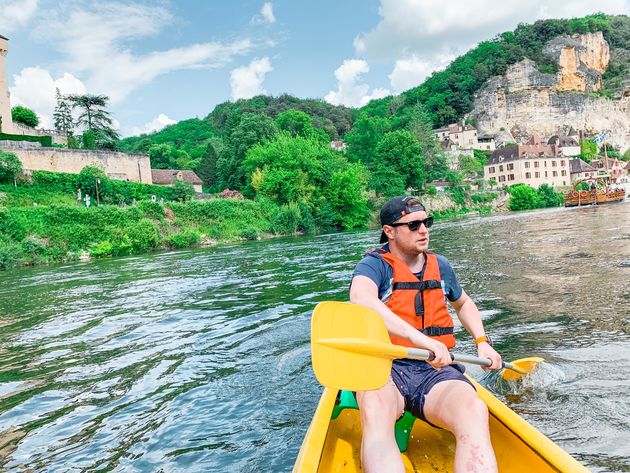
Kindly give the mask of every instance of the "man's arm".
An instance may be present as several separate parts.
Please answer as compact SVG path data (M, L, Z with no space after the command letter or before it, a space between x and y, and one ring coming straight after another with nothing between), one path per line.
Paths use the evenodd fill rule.
M435 358L429 363L436 368L450 364L452 361L446 345L423 334L392 312L378 297L378 287L371 279L365 276L358 275L353 278L350 291L350 301L374 310L381 315L385 323L388 332L396 336L405 338L417 347L429 350L435 354Z
M484 336L485 332L479 311L476 305L463 290L461 295L456 301L449 301L456 312L459 319L470 335L475 339ZM492 347L488 342L481 342L477 347L479 357L491 359L492 363L491 369L497 369L501 368L501 357Z

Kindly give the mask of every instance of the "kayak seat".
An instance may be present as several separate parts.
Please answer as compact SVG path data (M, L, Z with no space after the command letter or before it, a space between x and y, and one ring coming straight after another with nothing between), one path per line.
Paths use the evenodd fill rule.
M401 417L397 421L395 425L395 438L400 452L406 452L412 428L414 423L417 418L409 411L405 411ZM344 409L359 409L354 392L350 391L341 390L338 394L336 402L332 412L332 420L336 419Z

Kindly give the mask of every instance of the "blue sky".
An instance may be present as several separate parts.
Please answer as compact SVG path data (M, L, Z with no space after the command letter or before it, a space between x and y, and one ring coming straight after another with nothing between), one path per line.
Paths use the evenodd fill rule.
M115 2L24 0L0 0L0 33L10 39L7 64L12 104L24 104L39 113L43 125L48 127L55 102L55 86L63 93L105 94L111 98L111 110L122 136L149 131L181 119L206 116L219 102L263 93L277 95L284 93L357 107L376 97L397 93L421 83L431 71L442 68L458 55L501 32L513 29L520 22L532 22L540 18L581 16L598 11L613 14L630 14L630 0L600 0L594 8L591 0L569 0L562 2L538 0L360 0L315 1L285 0Z

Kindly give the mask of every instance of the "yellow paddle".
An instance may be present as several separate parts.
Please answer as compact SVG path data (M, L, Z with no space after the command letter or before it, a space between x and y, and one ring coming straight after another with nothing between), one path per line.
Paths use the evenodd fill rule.
M311 341L312 363L316 377L321 384L328 387L358 391L377 389L385 385L390 376L393 359L406 358L428 360L433 357L433 353L427 350L405 347L391 344L385 324L380 315L373 310L356 304L329 301L318 304L314 310L311 325ZM542 358L528 358L509 363L503 363L505 379L517 379L531 371ZM476 364L482 366L491 366L490 360L464 354L451 354L453 361Z

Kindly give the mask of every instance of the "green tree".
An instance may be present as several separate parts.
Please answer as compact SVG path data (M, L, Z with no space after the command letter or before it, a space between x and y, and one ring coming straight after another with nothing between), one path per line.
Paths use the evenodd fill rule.
M564 199L563 194L555 191L552 186L547 184L543 184L539 186L538 191L537 191L541 205L545 207L556 207L564 204Z
M152 168L157 169L189 169L191 164L191 158L185 151L177 149L167 144L156 144L149 148L148 153Z
M172 186L172 196L174 200L180 201L184 202L190 200L195 194L194 185L186 181L179 179L174 179Z
M421 147L416 138L409 131L403 130L399 130L387 133L379 143L376 150L376 155L377 163L373 166L377 170L384 168L389 168L397 172L404 177L405 188L410 188L416 190L421 190L426 180L426 173L424 167L424 160Z
M364 228L369 218L368 197L365 191L367 183L365 170L361 164L356 163L334 173L331 178L330 183L326 186L324 194L332 209L336 212L335 221L340 223L341 227L345 230L357 228Z
M0 182L13 182L15 187L17 184L17 177L23 170L22 164L18 157L13 153L8 152L0 151Z
M58 87L56 90L56 105L53 114L53 121L55 129L58 132L66 135L71 134L74 128L74 122L72 116L72 108L66 96L61 95Z
M111 181L106 174L103 168L98 166L85 166L78 175L77 184L84 195L90 195L92 199L96 199L96 201L106 200L111 198L113 193L113 187Z
M580 158L589 163L597 154L597 145L594 141L590 140L581 140L580 143L581 152L580 153Z
M508 188L507 191L510 195L509 206L510 210L523 210L539 208L543 205L538 193L535 189L525 184L516 184Z
M313 133L313 125L311 117L304 112L293 109L281 113L276 117L275 122L279 130L288 132L293 137L297 136L308 137Z
M37 127L39 124L39 119L36 113L30 109L23 106L19 105L12 108L11 112L13 121L33 128Z
M364 115L356 121L354 126L350 132L345 135L344 140L347 145L347 154L351 160L361 162L371 168L373 166L376 154L376 148L378 144L383 138L385 134L391 130L391 126L388 120L384 118L374 117Z
M214 146L211 142L206 145L206 151L196 170L196 174L200 177L203 182L204 187L209 188L213 188L216 183L217 177L217 161L218 157Z
M72 109L78 109L79 113L76 122L77 126L83 127L87 132L92 132L94 139L94 146L103 149L116 149L115 143L119 138L118 133L113 129L112 125L113 121L110 114L106 109L109 97L102 95L94 95L86 94L84 95L69 95L67 98L72 105Z

